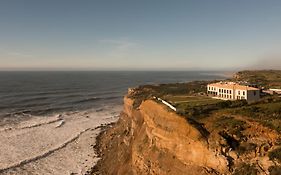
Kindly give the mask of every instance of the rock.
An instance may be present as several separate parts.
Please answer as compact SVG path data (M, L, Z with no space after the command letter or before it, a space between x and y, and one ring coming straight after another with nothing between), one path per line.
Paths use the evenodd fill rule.
M234 151L230 151L229 154L229 156L233 158L234 160L238 159L238 156L236 152Z

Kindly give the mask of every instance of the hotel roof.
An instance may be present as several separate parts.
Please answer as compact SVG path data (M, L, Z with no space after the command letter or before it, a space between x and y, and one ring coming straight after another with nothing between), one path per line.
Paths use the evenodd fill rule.
M215 83L209 84L207 85L212 86L220 88L232 89L245 90L260 90L257 88L251 87L243 85L240 85L232 82L228 83L218 82L220 83Z

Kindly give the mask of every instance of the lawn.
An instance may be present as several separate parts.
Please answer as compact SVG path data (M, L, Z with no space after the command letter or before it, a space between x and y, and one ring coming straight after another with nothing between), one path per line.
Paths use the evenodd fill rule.
M206 96L187 96L181 95L183 96L167 96L163 98L168 101L172 104L176 106L177 106L177 108L201 106L204 105L214 104L221 101L221 100L214 99Z

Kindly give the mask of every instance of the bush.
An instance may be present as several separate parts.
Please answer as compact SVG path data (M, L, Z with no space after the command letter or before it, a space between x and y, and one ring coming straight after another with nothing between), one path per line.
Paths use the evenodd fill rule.
M247 163L243 163L234 171L233 175L256 175L258 174L258 170L256 169L255 165L245 164Z
M269 156L270 160L277 160L280 164L281 162L281 147L279 148L278 148L270 152L269 151Z
M222 129L227 129L227 132L231 134L231 135L235 135L240 139L244 137L242 131L245 130L246 124L246 122L241 120L235 119L234 117L222 116L215 121L214 126L214 127Z
M273 166L269 167L269 169L270 175L280 175L281 173L281 167L279 166Z
M240 154L244 154L255 150L257 146L257 145L253 143L249 143L245 142L246 143L241 143L237 150L238 153Z

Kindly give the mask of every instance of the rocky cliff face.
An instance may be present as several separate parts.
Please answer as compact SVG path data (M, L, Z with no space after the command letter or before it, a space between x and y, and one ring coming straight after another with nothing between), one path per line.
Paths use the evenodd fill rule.
M166 106L153 100L145 100L136 108L133 99L124 97L124 109L120 117L118 122L102 133L99 137L98 150L102 158L96 166L94 174L155 174L159 175L172 174L199 175L210 174L261 175L265 174L272 175L276 175L281 173L281 165L280 167L281 153L280 142L281 138L279 133L252 120L244 116L231 114L223 110L215 112L202 119L194 120L180 116L173 111L169 110Z
M228 172L228 162L226 157L217 150L210 147L208 141L203 133L194 126L188 123L185 119L170 111L164 106L152 100L147 100L143 102L138 109L133 109L133 100L125 97L124 102L124 111L119 120L112 129L107 130L101 137L102 141L100 145L100 150L103 154L103 160L99 162L96 174L183 174L220 174Z

